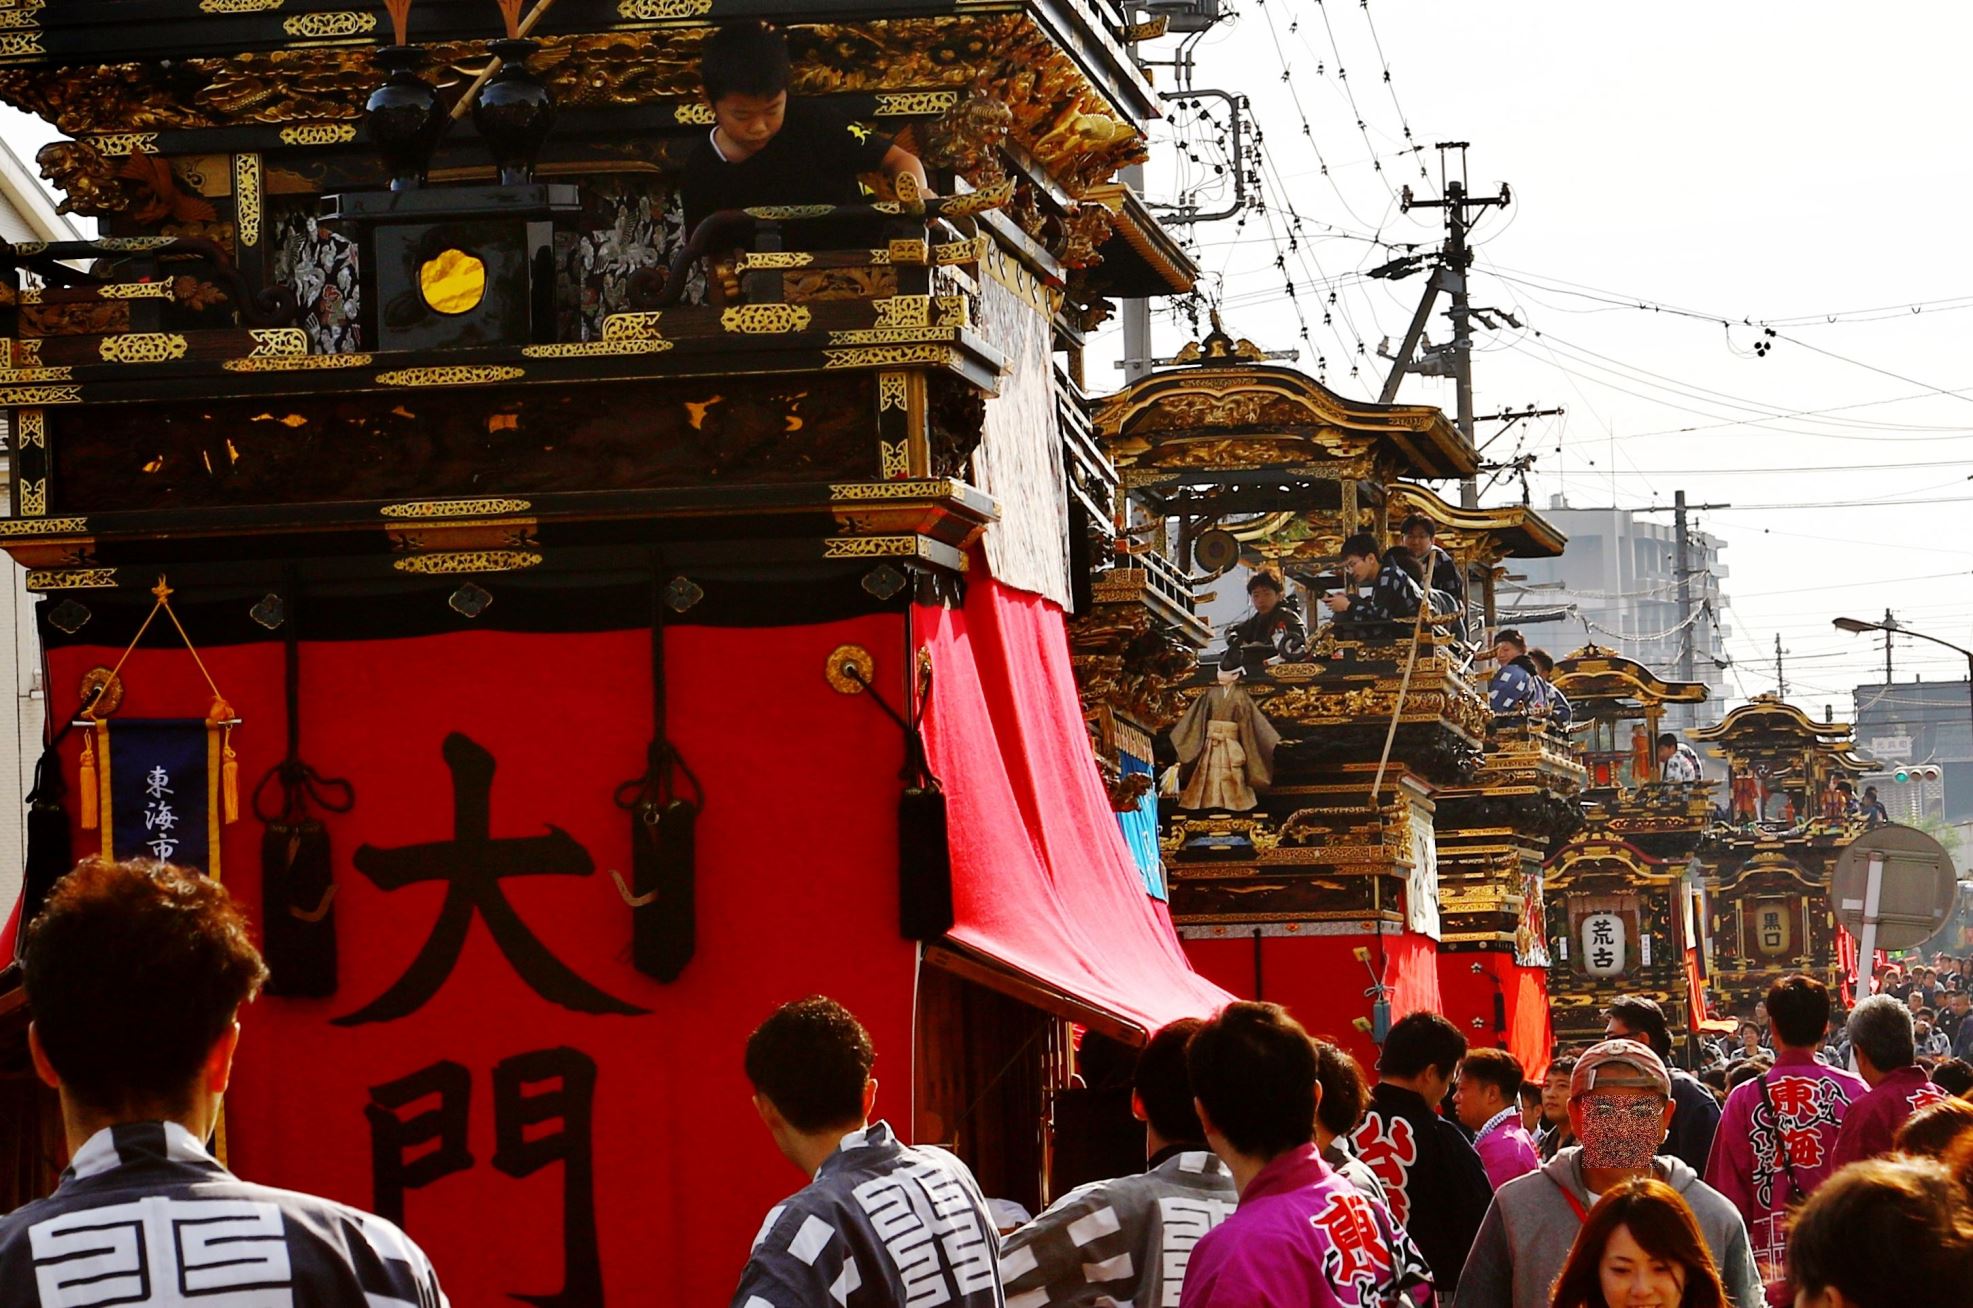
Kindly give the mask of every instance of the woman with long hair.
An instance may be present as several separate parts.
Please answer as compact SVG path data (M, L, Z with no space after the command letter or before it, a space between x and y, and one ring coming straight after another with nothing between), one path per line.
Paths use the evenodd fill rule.
M1588 1213L1555 1286L1551 1308L1730 1308L1715 1262L1688 1206L1674 1189L1657 1179L1639 1178L1622 1183L1604 1195Z

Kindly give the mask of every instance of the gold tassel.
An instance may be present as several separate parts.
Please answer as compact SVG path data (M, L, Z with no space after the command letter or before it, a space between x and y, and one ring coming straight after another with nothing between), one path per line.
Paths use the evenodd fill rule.
M238 768L237 755L230 742L231 730L230 726L222 732L222 787L224 822L229 825L237 822L239 813L238 778Z
M85 736L81 756L79 781L81 825L84 830L95 830L99 823L99 783L93 733Z

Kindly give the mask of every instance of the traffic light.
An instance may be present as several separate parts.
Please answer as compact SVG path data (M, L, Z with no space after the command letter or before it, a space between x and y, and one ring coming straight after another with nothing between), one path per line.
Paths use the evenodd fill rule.
M1904 767L1898 767L1893 775L1894 782L1901 785L1908 783L1911 779L1911 770Z
M1935 783L1941 779L1942 770L1937 765L1923 765L1921 766L1900 766L1893 772L1893 781L1900 785L1915 782L1924 783L1928 782Z

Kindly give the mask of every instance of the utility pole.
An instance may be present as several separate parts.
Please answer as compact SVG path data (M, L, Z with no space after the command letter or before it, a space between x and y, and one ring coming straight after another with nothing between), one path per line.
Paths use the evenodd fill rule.
M1677 490L1675 494L1673 509L1675 516L1675 568L1681 640L1678 661L1678 675L1680 680L1688 682L1695 680L1695 664L1696 644L1693 630L1696 619L1692 603L1691 578L1697 570L1691 566L1691 545L1688 512L1731 508L1729 503L1688 504L1685 490ZM1662 510L1654 507L1632 511L1639 514Z
M1471 358L1473 313L1468 290L1468 273L1472 260L1466 239L1472 223L1468 212L1511 204L1511 190L1504 183L1496 197L1470 197L1464 175L1466 142L1442 142L1438 144L1443 168L1444 151L1461 151L1461 179L1446 181L1444 197L1435 201L1414 199L1408 186L1404 188L1401 208L1440 208L1445 211L1447 236L1441 257L1383 387L1381 402L1390 403L1406 370L1426 372L1411 361L1439 291L1449 294L1454 335L1445 356L1456 385L1456 423L1470 444L1475 443ZM1478 507L1478 481L1470 476L1461 482L1461 507Z
M1883 621L1884 631L1885 685L1887 692L1893 682L1893 634L1897 624L1892 612L1887 607Z
M1785 700L1789 692L1785 676L1783 657L1786 651L1783 649L1781 635L1777 632L1775 639L1775 663L1777 682L1778 696Z

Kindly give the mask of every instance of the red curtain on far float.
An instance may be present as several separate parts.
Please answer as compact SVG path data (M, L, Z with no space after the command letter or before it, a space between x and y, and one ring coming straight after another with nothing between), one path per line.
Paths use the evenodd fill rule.
M1327 1037L1352 1054L1369 1073L1379 1053L1369 1031L1355 1025L1372 1021L1371 970L1353 955L1357 947L1369 950L1372 968L1380 958L1393 1021L1412 1011L1442 1011L1440 980L1436 963L1438 943L1418 933L1327 935L1254 935L1229 926L1226 936L1185 940L1186 952L1203 976L1238 994L1281 1004L1313 1034Z

